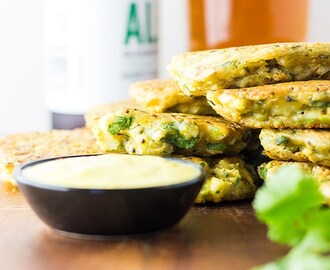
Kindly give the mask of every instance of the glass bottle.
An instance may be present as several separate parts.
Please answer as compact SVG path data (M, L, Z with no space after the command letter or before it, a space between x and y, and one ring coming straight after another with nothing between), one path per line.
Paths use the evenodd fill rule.
M157 0L44 0L44 13L45 81L46 103L51 113L52 123L52 128L73 128L84 125L84 113L92 107L97 105L120 100L128 97L128 85L134 81L153 78L157 77Z
M308 0L188 0L189 20L189 50L199 50L221 48L236 46L280 42L304 41L306 34L307 22Z

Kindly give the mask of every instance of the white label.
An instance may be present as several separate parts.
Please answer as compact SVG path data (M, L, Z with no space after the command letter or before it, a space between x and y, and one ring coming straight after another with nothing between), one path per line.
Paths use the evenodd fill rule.
M157 77L157 33L156 0L46 0L44 4L45 70L46 101L49 109L54 112L70 114L82 114L92 107L97 105L120 100L128 97L128 85L135 81L153 78Z

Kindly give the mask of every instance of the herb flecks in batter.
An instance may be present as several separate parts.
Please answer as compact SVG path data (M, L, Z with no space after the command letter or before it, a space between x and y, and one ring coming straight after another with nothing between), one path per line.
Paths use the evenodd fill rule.
M117 116L116 115L115 120L112 124L109 125L108 130L112 135L116 135L117 134L121 131L127 129L131 126L132 122L134 119L134 117L132 116Z
M211 150L222 151L224 151L226 149L227 145L223 143L207 143L207 148Z
M281 136L276 138L275 141L276 144L279 145L286 145L289 141L289 139L285 136L281 135Z
M163 127L168 130L168 135L167 133L165 141L179 148L186 149L190 149L192 148L198 143L199 137L185 138L181 133L180 135L180 131L176 128L174 123L167 123L163 124Z

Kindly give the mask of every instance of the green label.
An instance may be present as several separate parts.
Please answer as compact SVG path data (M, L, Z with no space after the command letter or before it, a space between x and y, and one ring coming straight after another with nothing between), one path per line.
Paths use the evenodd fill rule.
M131 41L135 39L138 44L152 44L157 42L157 37L152 35L152 11L150 2L145 3L144 7L145 11L145 17L141 17L138 11L138 4L133 2L129 5L129 9L125 37L125 44L128 45ZM144 27L144 29L141 28Z

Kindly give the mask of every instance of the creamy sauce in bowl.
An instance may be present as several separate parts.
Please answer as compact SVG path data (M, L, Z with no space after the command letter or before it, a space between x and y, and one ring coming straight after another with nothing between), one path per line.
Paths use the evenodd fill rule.
M22 174L32 181L48 185L72 188L89 189L130 189L165 186L183 183L197 178L201 175L201 171L198 166L194 166L187 163L155 156L123 155L125 154L107 154L104 155L72 157L52 160L35 164L27 167L22 170Z

